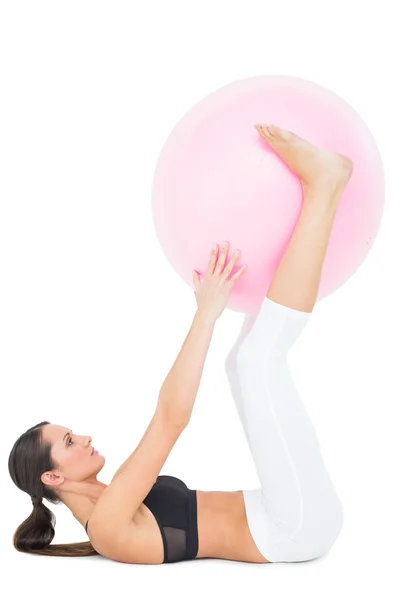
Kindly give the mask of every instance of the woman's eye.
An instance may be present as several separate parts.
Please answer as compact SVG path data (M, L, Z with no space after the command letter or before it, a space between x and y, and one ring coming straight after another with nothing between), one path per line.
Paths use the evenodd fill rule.
M71 442L72 442L72 438L70 436L68 440L68 446L70 441Z

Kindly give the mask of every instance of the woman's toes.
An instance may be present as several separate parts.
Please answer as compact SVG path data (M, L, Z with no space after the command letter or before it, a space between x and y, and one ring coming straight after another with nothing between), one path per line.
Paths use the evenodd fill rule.
M272 124L268 125L265 126L265 127L270 134L270 135L274 136L278 136L281 134L281 130L276 126Z
M265 126L259 123L258 123L254 125L254 126L260 135L264 137L270 137L270 135L268 131Z
M289 141L293 141L296 136L292 132L288 130L282 129L274 125L269 125L269 130L272 131L273 135L277 138L281 138L282 140Z
M271 124L256 124L255 126L259 133L269 140L273 140L277 142L282 141L290 141L294 140L294 134L288 130L282 129L275 125Z
M262 124L259 129L260 134L266 139L269 141L276 141L274 142L280 141L281 136L280 133L277 128L273 128L275 126Z

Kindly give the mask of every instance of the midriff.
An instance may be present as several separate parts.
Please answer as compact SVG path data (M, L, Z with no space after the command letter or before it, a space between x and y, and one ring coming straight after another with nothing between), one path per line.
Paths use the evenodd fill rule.
M247 521L242 490L225 492L205 491L196 490L197 506L198 541L198 552L195 558L215 558L260 563L270 563L259 551L251 535ZM154 515L146 505L142 504L134 516L133 520L135 525L145 529L147 545L154 547L154 556L155 562L163 562L163 546L161 533Z

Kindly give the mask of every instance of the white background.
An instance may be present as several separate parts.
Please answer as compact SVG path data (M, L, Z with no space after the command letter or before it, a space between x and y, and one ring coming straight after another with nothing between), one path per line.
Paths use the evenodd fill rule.
M399 93L396 54L400 52L394 3L294 1L183 1L109 2L80 0L23 2L10 0L0 4L0 278L1 524L2 586L11 585L17 597L100 598L163 594L170 598L237 596L283 598L306 595L307 600L368 593L396 597L399 527L399 361L398 172ZM346 284L315 307L314 316L289 357L293 376L316 429L326 463L345 510L345 527L328 555L314 561L292 564L257 564L211 559L160 565L130 565L99 558L52 558L18 553L12 546L12 533L31 511L31 499L12 484L6 464L13 443L25 430L43 420L69 427L76 433L92 435L94 445L107 459L98 479L106 483L140 440L154 411L158 392L188 333L196 307L194 292L171 268L154 233L151 210L151 184L157 157L172 127L200 98L237 79L264 74L296 75L327 87L353 105L370 129L382 154L386 177L386 204L380 231L366 260ZM259 482L224 373L223 362L240 329L243 314L226 310L217 322L191 420L160 472L182 478L191 489L226 491L258 487ZM85 532L66 507L48 505L57 516L55 543L87 540Z

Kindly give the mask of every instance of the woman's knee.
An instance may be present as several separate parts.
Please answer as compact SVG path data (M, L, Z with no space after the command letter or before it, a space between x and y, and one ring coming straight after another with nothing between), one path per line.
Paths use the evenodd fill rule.
M333 546L340 534L343 527L344 519L343 509L341 503L337 502L335 508L326 513L326 517L323 521L319 520L305 522L292 538L294 544L298 555L297 560L311 560L319 557L327 553Z
M273 304L273 306L279 306L278 311L271 309L271 302L267 302L262 308L258 315L252 315L246 318L236 344L239 350L238 357L242 357L246 361L255 357L262 356L264 360L269 357L274 358L285 357L303 331L310 317L311 313L305 313L286 307Z

